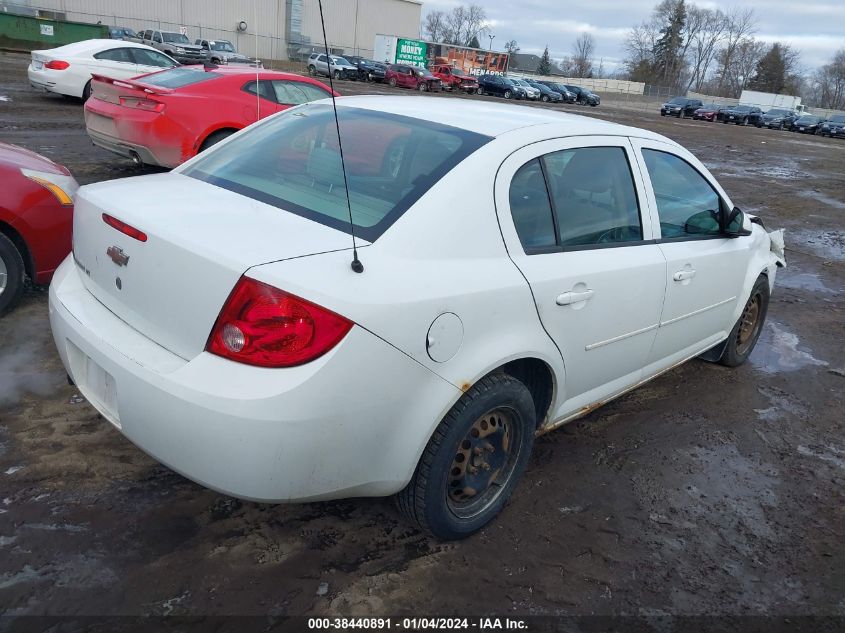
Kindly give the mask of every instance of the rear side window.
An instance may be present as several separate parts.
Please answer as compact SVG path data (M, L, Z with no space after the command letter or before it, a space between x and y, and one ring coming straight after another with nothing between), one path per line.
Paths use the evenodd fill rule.
M330 105L306 104L253 126L233 140L203 155L182 173L348 233L350 229L335 121ZM440 179L471 153L491 140L486 136L428 121L359 108L338 107L338 112L355 233L368 241L374 241Z
M670 153L643 148L642 153L655 194L662 235L663 238L689 238L693 236L716 235L720 233L718 216L720 208L720 199L717 193L703 176L683 159Z
M147 66L167 68L174 67L177 63L171 58L157 51L140 48L131 49L135 63Z
M512 180L509 193L510 208L517 232L524 249L527 253L557 246L555 231L551 206L540 161L540 159L534 159L521 167Z
M94 58L101 60L106 60L119 62L134 63L132 58L130 49L126 48L118 48L100 52L94 55Z
M292 105L300 105L308 102L326 98L331 96L329 92L310 83L279 80L274 80L272 83L276 101L281 104Z
M143 78L142 82L146 84L168 88L178 88L211 80L221 77L221 74L203 70L184 68L173 68L173 69L160 72Z
M257 94L261 97L270 101L275 101L275 94L270 81L262 80L257 82L258 90L256 90L256 81L251 81L244 85L243 90L251 94Z

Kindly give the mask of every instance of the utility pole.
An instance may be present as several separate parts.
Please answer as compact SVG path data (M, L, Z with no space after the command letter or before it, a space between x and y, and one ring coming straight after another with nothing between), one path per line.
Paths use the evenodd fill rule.
M489 51L492 51L492 42L495 37L495 35L487 33L490 41L489 47Z

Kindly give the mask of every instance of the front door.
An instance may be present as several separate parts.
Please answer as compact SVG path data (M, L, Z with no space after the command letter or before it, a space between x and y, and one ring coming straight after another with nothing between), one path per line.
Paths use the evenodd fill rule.
M737 303L746 299L740 296L750 257L751 237L727 238L721 233L718 218L720 209L729 204L713 179L706 177L702 166L684 150L658 141L635 140L644 175L647 194L653 217L653 224L658 227L660 248L667 260L666 297L658 332L649 361L658 370L696 354L724 339L733 326Z
M519 150L505 161L496 180L496 207L509 255L531 285L541 323L560 351L566 368L563 403L552 415L560 419L601 401L638 382L657 330L665 287L666 261L653 239L648 213L640 214L643 196L642 182L631 168L633 149L626 137L578 137L542 142Z

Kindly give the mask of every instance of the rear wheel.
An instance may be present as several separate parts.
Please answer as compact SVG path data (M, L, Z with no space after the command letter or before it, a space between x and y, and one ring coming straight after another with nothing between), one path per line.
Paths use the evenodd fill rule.
M0 232L0 316L12 307L19 299L23 291L24 286L25 270L22 256L13 242L4 234Z
M411 481L396 497L399 510L422 528L442 539L457 539L465 537L482 528L493 519L504 506L523 472L531 451L536 423L536 414L532 397L523 383L506 374L494 374L484 378L463 395L437 427L424 450Z
M202 144L200 148L200 152L201 152L218 143L234 133L237 130L233 130L219 130L209 135Z
M316 76L316 67L313 65L309 65L308 68L308 72L309 76Z
M395 77L391 77L388 83L392 87L396 87L397 83L396 79Z
M90 98L92 90L91 85L91 80L89 80L83 88L82 97L83 102L87 101Z
M734 367L743 364L753 350L760 335L766 317L770 295L769 286L767 278L761 275L755 282L748 300L737 322L729 335L725 349L719 361L723 365Z

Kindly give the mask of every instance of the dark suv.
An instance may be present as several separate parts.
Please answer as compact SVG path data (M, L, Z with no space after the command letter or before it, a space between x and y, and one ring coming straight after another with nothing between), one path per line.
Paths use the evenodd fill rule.
M513 98L518 99L524 98L526 93L523 89L517 86L509 79L500 75L486 74L478 77L478 94L485 94L501 96L507 99Z
M575 94L576 97L575 102L583 105L588 105L594 107L599 105L601 101L598 95L584 88L577 86L565 84L567 90Z
M762 125L771 129L791 129L793 123L800 117L800 113L793 110L782 108L772 108L765 113L762 118Z
M660 111L661 116L676 116L679 118L684 118L694 115L695 111L703 106L703 102L699 99L694 99L683 97L675 97L662 105Z
M384 81L387 68L387 65L373 60L358 56L353 56L345 55L347 61L358 69L357 78L360 81L369 81L380 82Z

